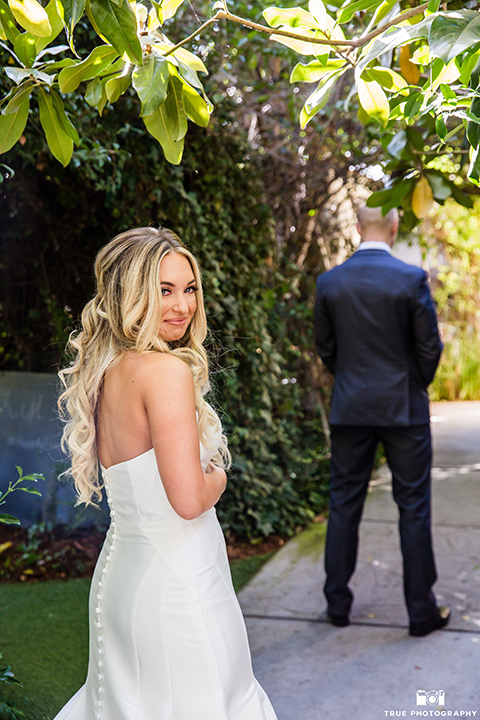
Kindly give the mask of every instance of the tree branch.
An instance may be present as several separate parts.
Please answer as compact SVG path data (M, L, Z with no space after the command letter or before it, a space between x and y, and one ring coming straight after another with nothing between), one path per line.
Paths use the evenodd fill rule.
M397 24L424 12L428 7L429 3L425 2L417 8L413 8L405 12L398 15L390 21L363 37L357 39L343 40L338 40L318 38L303 35L275 28L271 28L245 19L230 13L225 5L223 12L225 19L269 35L279 35L281 36L322 45L329 45L333 47L350 47L357 48L362 47L367 44L371 40Z
M337 48L360 48L367 44L373 39L396 25L424 12L428 7L428 2L399 14L394 18L380 27L364 36L356 39L338 40L306 36L301 34L262 25L233 14L228 9L224 0L223 1L223 9L218 10L214 16L203 24L192 34L178 43L165 53L165 57L192 40L211 24L223 19L227 20L264 34L275 35L305 42Z
M429 3L426 2L416 8L411 9L400 14L377 29L358 39L357 44L353 45L353 40L351 44L355 47L362 47L376 37L390 28L423 12L428 8Z

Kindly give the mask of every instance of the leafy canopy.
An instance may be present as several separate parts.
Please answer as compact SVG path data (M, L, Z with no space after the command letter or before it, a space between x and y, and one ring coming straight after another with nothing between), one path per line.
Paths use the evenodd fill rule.
M427 215L434 200L443 203L449 196L469 208L472 199L458 187L457 174L467 165L467 176L474 185L480 186L480 16L477 2L442 2L434 0L418 5L410 0L308 1L308 7L265 7L262 23L233 14L229 0L219 0L194 33L174 43L167 34L181 35L177 13L184 0L137 1L121 0L50 0L44 7L39 0L0 0L0 41L10 88L0 104L0 154L10 150L23 136L29 117L37 115L51 152L64 166L69 163L80 136L65 106L65 97L80 92L85 102L102 114L108 104L114 105L131 87L138 97L139 113L147 130L161 145L169 163L180 164L189 121L206 128L214 107L205 94L202 78L207 72L202 34L213 24L224 21L244 27L246 43L252 30L292 50L299 61L292 68L290 82L314 85L298 116L302 129L346 88L350 90L342 100L346 108L357 111L363 124L377 126L391 161L387 169L391 177L388 188L373 195L369 203L388 209L402 205L413 221ZM85 58L77 56L75 42L78 23L88 23L95 32L96 45ZM456 168L454 173L443 170L437 158L447 154Z

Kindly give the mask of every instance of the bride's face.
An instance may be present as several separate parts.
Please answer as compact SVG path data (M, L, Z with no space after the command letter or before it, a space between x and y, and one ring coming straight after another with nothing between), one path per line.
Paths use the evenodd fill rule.
M197 301L196 296L197 288L194 274L189 261L184 255L176 252L170 252L162 260L160 264L160 279L162 299L161 316L159 334L162 339L168 342L180 340L186 333L197 307Z

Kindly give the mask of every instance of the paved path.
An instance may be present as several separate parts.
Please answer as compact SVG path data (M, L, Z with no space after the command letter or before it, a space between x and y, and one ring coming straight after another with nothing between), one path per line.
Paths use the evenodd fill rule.
M412 638L407 633L408 622L402 595L401 561L397 528L397 511L390 492L390 475L386 467L377 473L368 498L361 527L359 559L352 586L355 596L351 626L341 629L333 628L325 619L323 555L324 525L314 525L286 545L239 595L246 616L256 674L270 696L280 720L379 720L386 717L480 717L480 403L438 403L432 407L432 425L434 437L433 504L433 532L439 579L435 587L438 603L451 605L452 615L449 627L423 638ZM427 704L417 704L417 691L435 691L439 704L430 694ZM418 699L426 700L426 694L419 694ZM445 693L443 705L439 690Z

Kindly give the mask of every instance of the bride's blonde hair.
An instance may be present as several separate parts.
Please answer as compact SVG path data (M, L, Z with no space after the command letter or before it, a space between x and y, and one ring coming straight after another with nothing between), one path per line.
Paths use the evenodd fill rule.
M95 263L97 293L84 307L81 318L81 330L71 333L66 351L74 356L71 365L58 372L65 389L58 401L60 412L65 421L61 447L71 455L71 465L66 473L72 475L78 495L77 503L94 504L94 496L100 501L102 484L99 475L96 438L96 411L106 370L126 351L171 353L189 364L193 376L200 437L204 445L213 449L214 440L220 430L217 416L203 398L210 388L207 356L203 345L207 332L207 327L200 273L196 260L173 232L164 228L143 227L121 233L99 251ZM179 341L170 344L158 336L161 314L161 294L159 282L159 267L164 256L172 252L180 253L188 259L194 275L197 289L197 308L185 336ZM226 440L223 434L220 446L212 461L224 467L230 463Z

